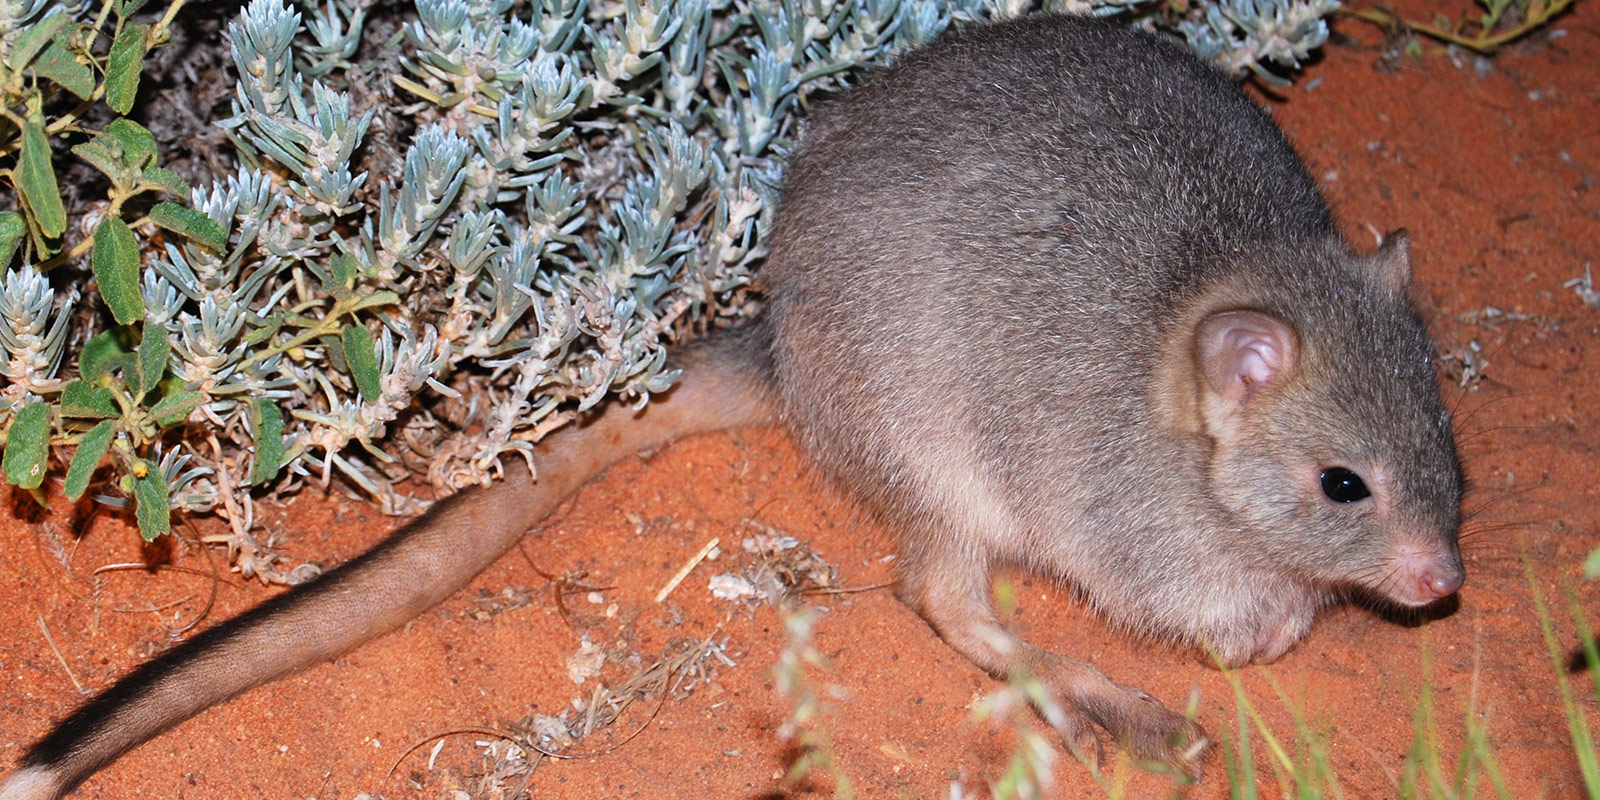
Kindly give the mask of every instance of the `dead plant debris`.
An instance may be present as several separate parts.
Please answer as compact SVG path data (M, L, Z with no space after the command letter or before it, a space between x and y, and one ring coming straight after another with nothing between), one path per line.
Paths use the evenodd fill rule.
M745 601L753 606L763 604L784 608L792 607L803 594L837 590L839 586L837 568L826 561L807 544L781 530L749 518L741 521L741 530L746 534L741 543L744 558L735 572L728 572L713 577L708 585L713 595L721 599Z
M619 749L648 728L668 700L685 700L699 687L713 681L719 668L738 665L727 651L728 637L719 638L714 634L703 639L683 638L670 643L659 657L613 688L598 682L592 690L573 699L559 714L531 714L501 729L473 726L451 728L432 734L407 748L389 771L391 775L414 751L436 740L455 735L474 734L483 737L473 742L480 750L481 764L475 772L463 773L458 769L435 770L432 756L425 770L408 773L407 780L415 788L423 788L426 773L435 773L440 788L459 797L512 800L529 784L533 770L546 758L575 759L598 757ZM654 699L654 704L640 723L618 739L614 731L608 744L580 752L572 752L578 744L601 732L608 732L634 705Z

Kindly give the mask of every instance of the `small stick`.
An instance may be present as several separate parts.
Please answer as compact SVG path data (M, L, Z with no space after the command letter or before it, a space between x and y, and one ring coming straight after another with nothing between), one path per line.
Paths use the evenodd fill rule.
M194 568L177 565L163 564L152 565L141 562L124 562L104 565L95 569L91 574L96 575L106 572L128 570L135 570L148 571L152 569L159 570L167 570L187 573L204 577L213 577L215 574Z
M141 562L120 563L103 565L91 573L97 580L100 573L125 570L167 570L208 577L212 579L207 602L205 606L196 617L183 626L170 632L170 636L178 636L190 630L209 614L214 605L219 583L226 583L231 586L236 585L221 578L217 571L209 549L202 547L202 551L211 569L210 573L186 566L164 564L148 565ZM117 612L125 609L112 609Z
M158 606L147 602L146 608L119 607L115 607L110 610L116 613L142 614L147 613L158 614L164 610L181 605L194 597L192 593L170 602Z
M800 594L809 595L830 594L834 595L864 592L897 586L897 580L883 582L859 587L821 587L802 590Z
M662 603L666 598L710 552L720 544L720 537L714 537L708 542L693 556L687 561L657 594L655 602Z
M58 648L42 616L38 614L37 621L39 626L50 647L79 694L84 694L88 691L75 676L68 663Z
M211 583L207 602L205 606L196 617L169 635L174 637L190 630L208 615L213 608L217 595L218 586L221 581L211 550L201 542L198 546L205 558L210 569ZM185 518L184 523L197 541L201 539L201 533L191 520Z

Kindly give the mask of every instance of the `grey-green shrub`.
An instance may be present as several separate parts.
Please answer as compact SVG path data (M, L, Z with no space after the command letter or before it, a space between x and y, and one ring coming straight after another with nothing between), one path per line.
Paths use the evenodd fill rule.
M674 334L753 313L748 285L759 264L786 153L806 94L848 84L864 67L928 40L948 26L1038 11L1030 0L536 0L421 0L382 62L355 64L368 16L358 2L253 0L228 29L238 85L225 129L238 163L232 175L192 190L162 165L151 134L131 119L141 58L164 41L180 2L152 23L135 23L142 0L107 0L99 5L0 0L0 63L5 66L7 182L21 197L1 218L0 403L7 480L32 491L54 473L74 500L92 487L104 458L147 538L168 530L170 510L225 513L245 573L283 580L250 536L252 493L338 479L359 487L390 511L413 506L392 484L419 470L440 488L482 483L518 467L540 436L611 395L642 403L675 379L664 360ZM1232 0L1197 3L1180 18L1159 2L1054 0L1046 10L1116 14L1183 35L1200 54L1239 74L1291 67L1323 41L1334 0ZM53 175L69 157L53 139L107 176L106 202L66 210ZM376 118L416 128L394 174L375 174L362 157ZM370 82L385 79L408 104L379 116ZM82 108L104 100L119 117L99 130L84 126ZM86 103L62 113L64 91ZM94 65L75 71L64 57Z

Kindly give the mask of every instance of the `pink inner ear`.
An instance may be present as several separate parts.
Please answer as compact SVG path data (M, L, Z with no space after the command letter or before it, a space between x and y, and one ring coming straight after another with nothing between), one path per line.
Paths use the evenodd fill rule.
M1238 343L1239 351L1239 362L1236 367L1239 377L1249 383L1256 384L1266 384L1281 368L1281 354L1276 350L1275 343L1258 337L1251 337Z
M1291 329L1277 318L1256 311L1230 311L1212 315L1203 322L1198 333L1199 356L1209 389L1232 403L1244 403L1258 387L1269 385L1293 366L1295 341Z

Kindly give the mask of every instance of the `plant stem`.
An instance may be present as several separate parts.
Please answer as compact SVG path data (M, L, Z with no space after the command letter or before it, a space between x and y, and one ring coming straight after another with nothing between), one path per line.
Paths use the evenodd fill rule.
M271 356L291 350L326 335L337 333L340 329L340 320L351 312L353 306L361 301L361 297L353 295L345 300L337 301L332 309L314 325L302 331L288 340L255 352L240 362L240 367L263 361Z
M1362 9L1340 8L1338 12L1379 26L1397 25L1410 32L1444 42L1457 45L1481 54L1488 54L1544 25L1571 6L1573 0L1556 0L1515 27L1490 35L1490 31L1499 18L1498 14L1487 20L1487 25L1475 36L1470 37L1460 32L1403 19L1391 12L1375 8Z

